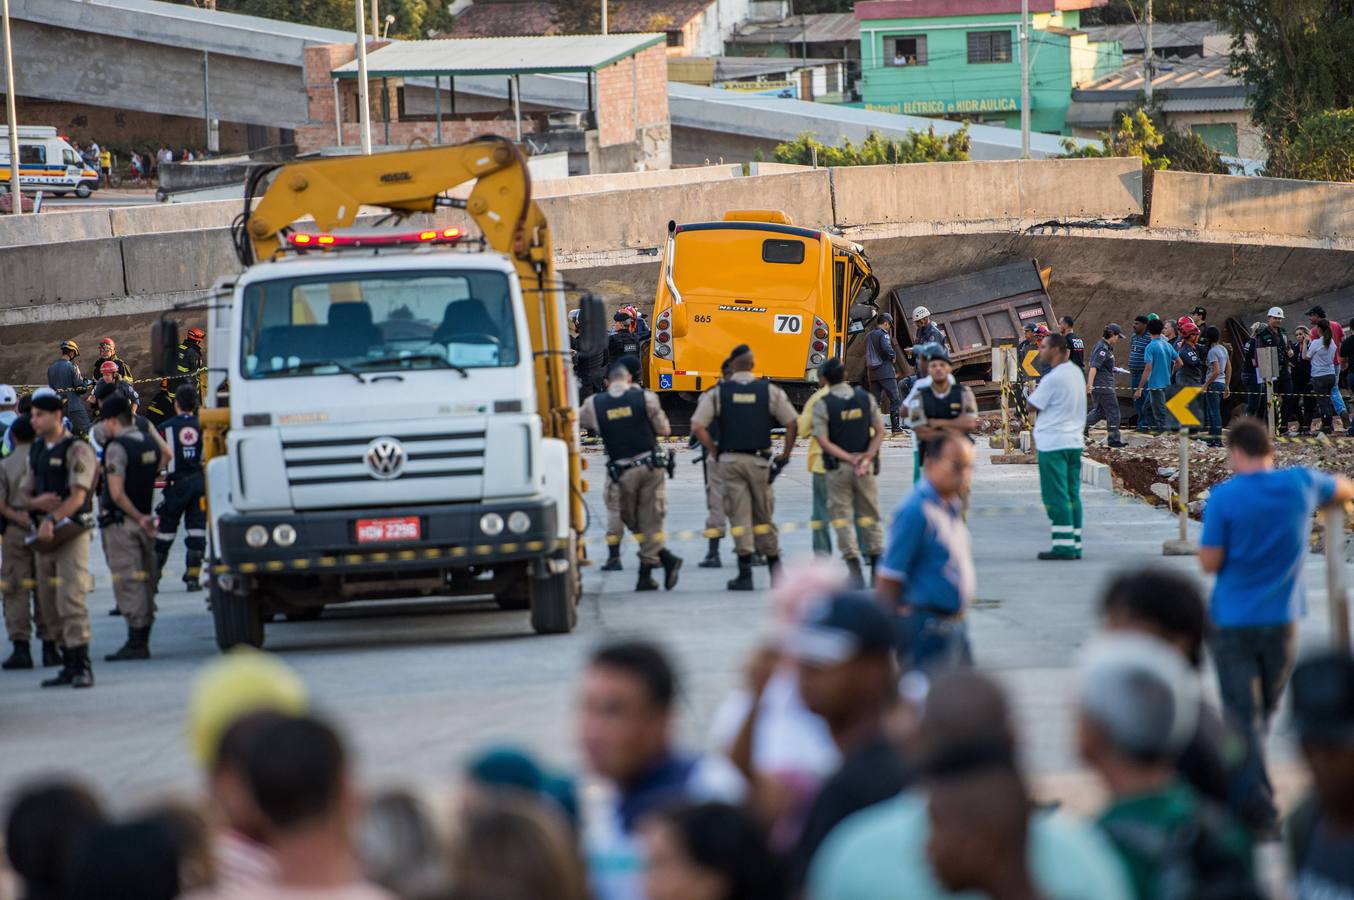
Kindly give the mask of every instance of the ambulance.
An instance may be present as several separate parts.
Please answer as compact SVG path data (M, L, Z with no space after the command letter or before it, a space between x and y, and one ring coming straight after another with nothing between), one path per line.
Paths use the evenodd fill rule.
M21 126L19 128L20 184L22 191L31 193L38 191L57 196L73 193L80 198L87 198L99 185L99 172L92 167L87 166L77 150L51 126ZM0 126L0 186L8 191L11 175L11 162L8 126Z

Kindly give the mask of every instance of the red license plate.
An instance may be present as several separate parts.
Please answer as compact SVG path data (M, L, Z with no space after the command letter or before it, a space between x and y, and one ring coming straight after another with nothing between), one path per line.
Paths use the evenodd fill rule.
M356 523L356 539L358 543L392 542L401 541L413 541L421 539L421 525L419 516L370 519L359 519Z

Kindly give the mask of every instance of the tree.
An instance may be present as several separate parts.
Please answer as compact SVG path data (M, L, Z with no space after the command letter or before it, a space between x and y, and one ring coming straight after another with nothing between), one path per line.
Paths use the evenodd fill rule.
M1063 140L1064 158L1140 157L1145 168L1156 170L1169 168L1170 160L1158 152L1165 137L1144 110L1139 109L1131 113L1125 112L1120 114L1118 126L1113 132L1101 132L1102 146L1098 148L1093 145L1078 147L1070 140Z
M835 167L903 163L965 161L969 160L970 138L966 126L956 132L942 136L937 136L933 127L924 132L909 131L907 137L900 139L885 139L878 132L870 131L859 148L848 138L840 148L828 146L817 140L813 132L805 132L793 141L778 145L773 152L773 159L781 163Z
M1305 121L1320 111L1354 108L1354 0L1214 0L1214 17L1233 35L1232 68L1250 88L1254 120L1265 134L1271 154L1283 154L1285 145L1297 138Z
M1111 0L1106 6L1086 10L1082 16L1082 25L1099 25L1132 24L1145 21L1146 0ZM1178 22L1208 20L1212 17L1214 0L1153 0L1153 20L1164 22Z
M1158 152L1169 161L1169 168L1173 170L1195 172L1210 174L1229 174L1231 170L1223 160L1220 153L1210 147L1201 136L1193 132L1180 129L1167 129Z
M600 13L602 0L551 0L551 20L558 32L564 34L592 34L599 33L601 28ZM614 18L619 8L619 3L608 2L609 17Z
M217 10L348 31L355 28L355 8L351 0L217 0ZM395 15L395 21L389 28L388 36L406 39L427 38L429 30L446 30L451 26L450 0L379 0L380 17ZM370 5L369 1L366 10L369 28ZM188 3L192 0L178 0Z
M1303 120L1292 135L1273 148L1264 174L1273 176L1314 180L1354 182L1354 108L1319 112Z

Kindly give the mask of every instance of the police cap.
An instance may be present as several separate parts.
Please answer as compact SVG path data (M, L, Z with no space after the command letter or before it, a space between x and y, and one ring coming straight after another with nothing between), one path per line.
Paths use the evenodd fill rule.
M50 412L60 412L63 408L63 404L59 395L50 388L38 388L32 395L32 408Z

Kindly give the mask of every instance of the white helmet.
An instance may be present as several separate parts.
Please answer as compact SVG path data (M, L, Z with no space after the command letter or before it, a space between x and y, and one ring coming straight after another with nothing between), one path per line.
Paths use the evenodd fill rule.
M10 384L0 384L0 406L10 406L17 405L18 400L16 391Z
M913 317L914 321L919 321L930 317L931 313L925 306L919 306L913 310Z
M1275 306L1269 309L1267 315L1269 317L1281 319L1286 318L1282 308Z

